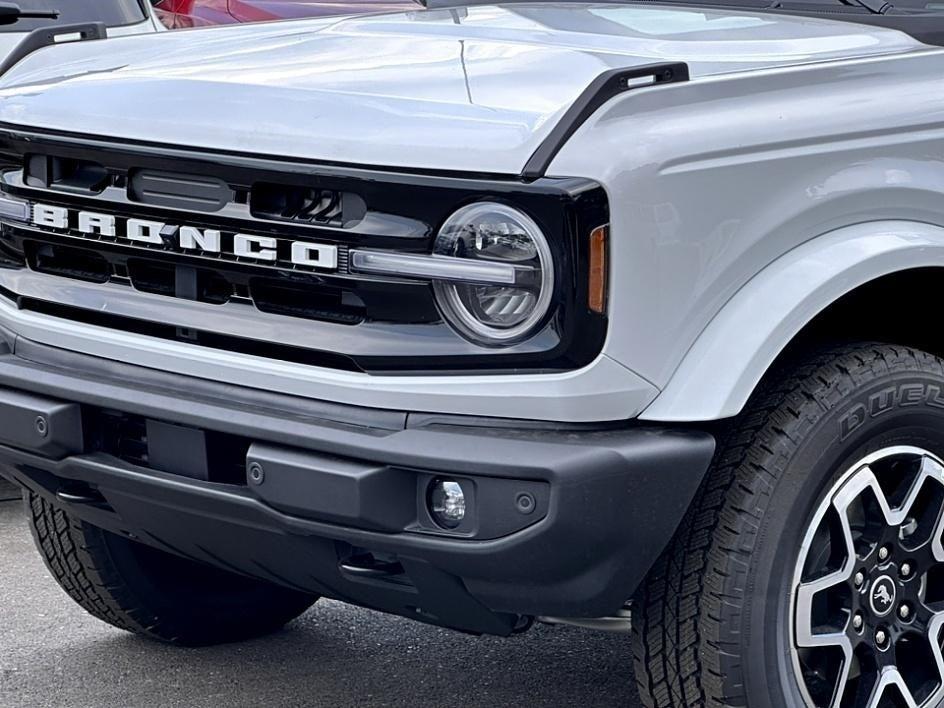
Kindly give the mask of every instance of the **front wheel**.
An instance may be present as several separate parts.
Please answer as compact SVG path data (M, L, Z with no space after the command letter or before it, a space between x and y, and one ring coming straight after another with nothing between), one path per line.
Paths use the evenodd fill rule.
M933 708L944 704L944 544L944 362L928 354L889 345L858 345L824 353L787 371L757 397L721 442L713 467L675 540L634 600L634 636L637 680L647 707L744 706L751 708Z

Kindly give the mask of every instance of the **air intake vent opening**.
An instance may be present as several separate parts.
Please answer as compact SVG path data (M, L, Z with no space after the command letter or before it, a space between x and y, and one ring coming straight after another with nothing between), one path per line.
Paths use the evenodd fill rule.
M104 283L109 280L111 273L110 265L104 257L94 251L57 245L26 242L25 247L28 265L33 271L97 283Z
M233 294L233 286L227 279L218 273L210 270L168 265L137 259L129 259L127 263L127 271L132 284L137 290L148 293L176 297L182 297L212 304L222 304L227 302Z
M366 307L362 300L354 293L337 288L318 285L285 283L255 278L250 284L250 294L256 308L263 312L343 324L356 325L366 320Z
M197 460L202 459L207 469L206 481L222 484L246 486L246 458L251 440L239 436L215 431L197 431L179 426L157 423L170 434L170 439L150 439L150 431L156 430L145 417L118 411L89 407L83 407L83 421L86 449L91 452L99 452L111 455L132 465L169 472L161 467L160 457L166 457L157 445L174 442L174 431L179 430L185 441L200 440L199 445L178 445L175 454L181 455L184 462L190 456ZM186 438L187 431L200 433L192 438Z
M24 178L27 185L35 187L60 189L66 191L99 194L110 184L110 175L102 165L94 162L62 158L44 155L31 155L27 157Z
M83 412L83 421L87 448L94 452L105 452L133 465L144 467L149 466L146 426L146 420L138 416L131 416L115 411L96 409L90 409Z
M253 186L250 201L251 214L258 218L299 223L345 227L350 226L362 220L367 212L366 203L357 195L324 188L272 184L268 183L258 183Z

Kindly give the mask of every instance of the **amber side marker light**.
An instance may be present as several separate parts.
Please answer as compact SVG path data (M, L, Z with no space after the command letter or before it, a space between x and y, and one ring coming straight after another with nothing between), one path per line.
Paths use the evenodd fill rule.
M594 229L590 234L588 301L589 308L594 312L604 314L606 307L607 281L607 255L609 226L601 226Z

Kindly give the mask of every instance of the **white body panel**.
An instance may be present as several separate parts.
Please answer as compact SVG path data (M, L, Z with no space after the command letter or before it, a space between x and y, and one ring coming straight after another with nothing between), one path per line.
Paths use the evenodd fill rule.
M106 53L86 43L36 53L0 82L0 122L126 139L167 141L181 146L220 149L358 165L515 174L591 80L607 69L670 61L688 61L695 76L835 59L848 55L876 55L914 50L917 42L891 30L863 32L854 25L799 18L674 9L627 8L615 5L518 5L361 17L337 21L324 19L202 29L113 43Z
M600 110L572 139L551 166L551 174L591 175L605 185L612 201L613 262L618 264L612 286L612 309L621 326L611 328L605 351L666 392L643 416L655 420L712 420L739 412L758 380L797 328L795 322L778 320L787 304L780 298L794 297L790 306L811 317L858 284L904 267L897 254L901 239L888 233L886 221L912 221L944 228L944 51L932 50L908 56L840 62L711 79L670 88L631 93ZM816 281L813 270L785 291L773 286L777 298L736 299L778 271L770 267L805 242L829 244L816 238L856 223L866 225L855 234L874 233L888 252L873 258L867 251L835 268L830 289ZM728 307L737 308L741 336L714 336L714 324L725 319ZM926 266L944 266L944 258L933 240L915 245ZM754 341L761 321L771 337ZM910 226L900 236L911 239ZM624 139L631 126L634 140Z
M453 376L374 376L277 361L152 338L72 322L40 314L22 311L0 300L0 324L30 340L78 352L200 378L233 382L259 389L355 405L397 410L409 402L409 410L421 412L450 412L478 416L583 422L620 419L629 411L639 412L657 393L652 386L605 356L582 370L562 374Z
M708 420L737 413L765 369L803 321L858 284L907 266L944 265L939 229L944 229L944 56L900 33L844 23L722 11L579 5L530 5L215 29L109 42L109 53L82 44L37 52L7 77L0 92L0 123L348 164L515 175L589 80L608 68L683 60L694 69L691 82L635 90L606 104L577 131L551 165L550 176L592 178L609 194L612 221L609 337L603 355L587 368L566 374L393 377L360 375L281 363L89 327L0 306L0 323L27 338L82 352L196 376L347 403L395 409L569 421L603 421L643 415L652 420ZM835 247L833 231L863 240L839 253L830 268L807 271L807 265Z
M901 221L879 221L847 227L808 242L790 251L752 279L731 299L700 335L666 388L641 417L647 420L664 421L712 420L736 415L753 393L763 374L786 346L823 308L823 304L835 301L852 290L881 276L934 264L944 265L944 227Z

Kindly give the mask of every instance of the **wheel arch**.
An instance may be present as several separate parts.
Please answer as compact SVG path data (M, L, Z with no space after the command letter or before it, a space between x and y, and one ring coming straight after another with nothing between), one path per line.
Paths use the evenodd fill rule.
M659 395L640 416L641 420L671 422L713 421L732 417L740 413L766 374L782 359L818 343L865 339L916 346L944 355L944 333L934 334L933 328L919 327L922 315L925 319L935 283L944 283L944 227L908 221L877 221L845 227L808 240L770 264L741 288L703 330ZM918 300L918 307L895 308Z

